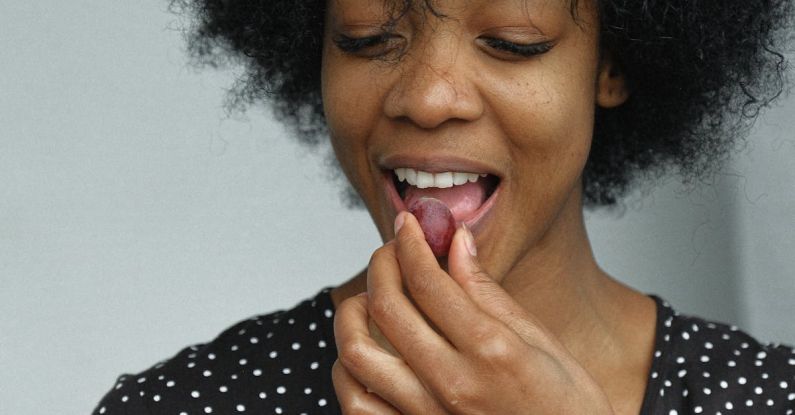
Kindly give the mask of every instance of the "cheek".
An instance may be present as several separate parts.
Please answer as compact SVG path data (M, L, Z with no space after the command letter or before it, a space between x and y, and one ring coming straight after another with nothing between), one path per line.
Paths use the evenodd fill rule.
M372 71L332 53L331 56L324 56L321 74L322 99L325 117L332 146L341 168L351 184L371 210L380 184L380 175L371 164L368 151L379 121L380 109L380 94L373 86L375 82Z

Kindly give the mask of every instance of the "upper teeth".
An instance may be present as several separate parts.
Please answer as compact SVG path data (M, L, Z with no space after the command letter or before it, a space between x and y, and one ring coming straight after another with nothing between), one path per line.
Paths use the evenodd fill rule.
M400 182L406 181L410 185L420 188L427 188L431 187L442 188L449 188L455 185L461 185L470 182L476 182L479 177L485 177L488 175L484 173L449 172L433 173L407 168L397 168L393 170Z

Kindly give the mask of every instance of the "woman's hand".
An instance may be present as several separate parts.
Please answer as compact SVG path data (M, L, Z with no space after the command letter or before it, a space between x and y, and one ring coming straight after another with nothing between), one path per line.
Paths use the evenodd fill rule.
M339 357L332 370L334 385L343 413L350 414L611 414L612 410L605 394L565 348L478 266L472 235L463 227L456 232L448 257L449 274L441 268L424 239L422 231L413 215L403 212L396 221L396 238L377 250L372 257L368 270L367 294L349 298L339 306L335 319L335 334ZM380 345L368 328L369 318L374 322L390 344ZM389 352L391 345L398 355Z

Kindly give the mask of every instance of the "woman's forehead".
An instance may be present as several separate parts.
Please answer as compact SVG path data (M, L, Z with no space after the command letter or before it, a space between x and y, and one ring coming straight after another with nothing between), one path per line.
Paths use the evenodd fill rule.
M565 7L573 11L579 2L578 0L330 0L329 4L334 9L338 8L342 10L354 9L394 14L396 12L402 14L409 11L430 11L437 15L447 10L475 10L487 8L501 8L530 9L542 7L556 6Z

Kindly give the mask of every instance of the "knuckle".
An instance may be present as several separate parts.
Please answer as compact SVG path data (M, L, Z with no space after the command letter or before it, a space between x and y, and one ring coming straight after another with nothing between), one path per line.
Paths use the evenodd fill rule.
M422 266L414 270L411 275L407 275L405 279L406 286L411 294L418 297L423 296L434 296L437 290L437 286L434 282L434 280L437 276L435 270L428 266Z
M360 370L364 366L367 359L367 347L362 343L354 341L346 342L340 345L338 351L338 360L344 368L350 369L355 372Z
M481 395L470 382L463 380L457 380L451 382L440 394L444 405L456 412L466 413L470 410L478 407Z
M496 333L484 338L480 339L479 345L476 352L479 358L484 361L489 362L493 364L510 363L514 353L513 343L508 337L501 333Z
M387 260L394 259L395 255L394 252L394 248L390 245L385 245L376 249L371 256L369 264L371 267L376 264L380 263Z
M341 404L344 415L374 415L377 413L366 402L362 397L357 394L354 394L346 399L344 405Z
M373 320L381 322L386 321L392 317L396 311L397 306L389 296L378 293L374 293L368 302L368 313Z

